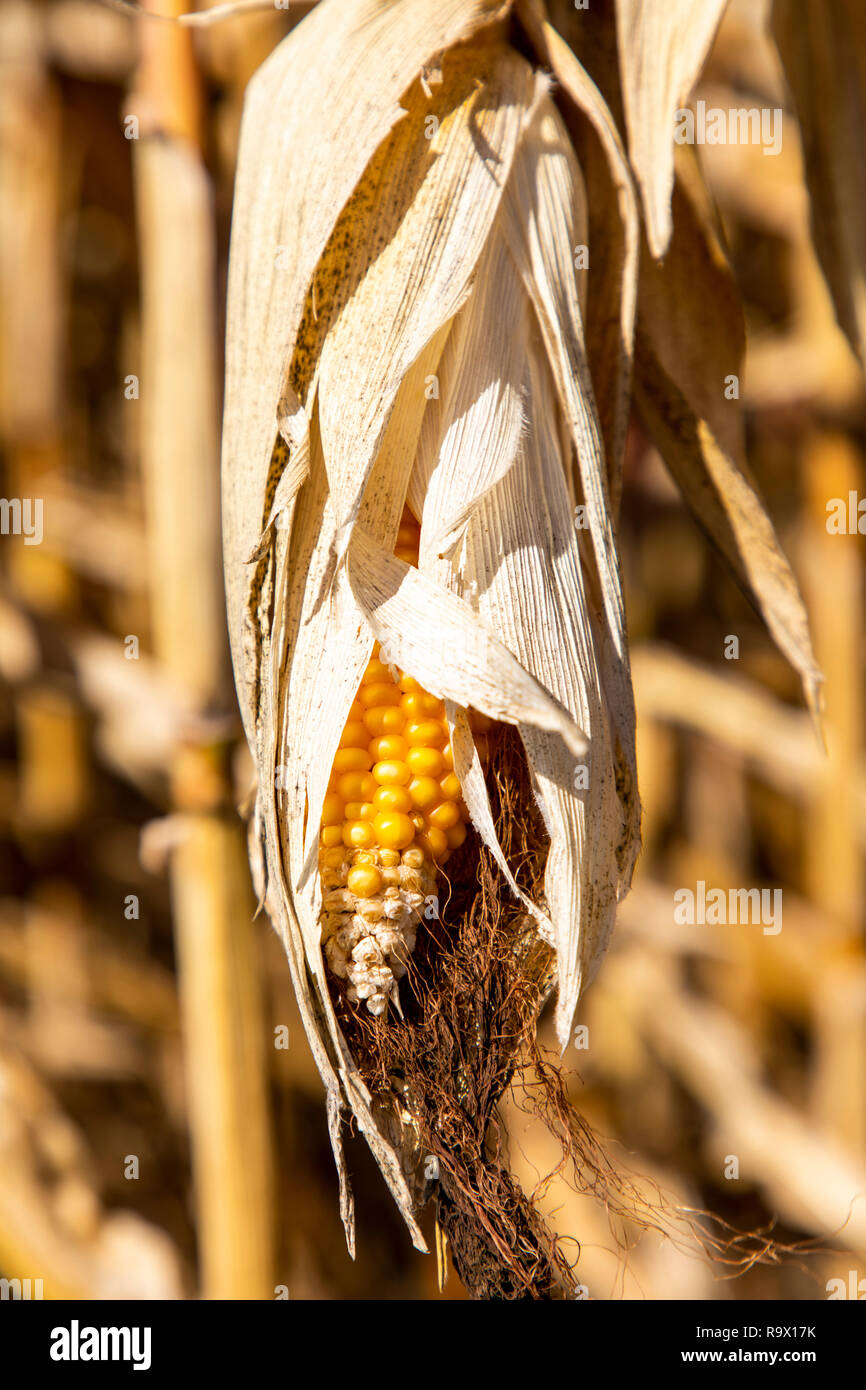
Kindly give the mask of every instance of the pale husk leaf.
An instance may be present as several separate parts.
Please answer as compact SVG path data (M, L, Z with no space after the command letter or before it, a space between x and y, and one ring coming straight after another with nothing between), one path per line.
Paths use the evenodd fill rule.
M615 735L615 752L628 828L621 847L626 887L639 848L639 807L635 758L635 709L630 674L621 577L600 428L586 356L581 314L570 249L575 242L575 200L582 198L582 184L568 137L552 103L539 103L536 116L523 139L502 210L510 244L536 312L562 412L573 442L592 550L583 553L592 605L601 609L594 619L598 636L598 659Z
M342 529L338 557L345 553L393 402L406 371L435 332L456 313L468 294L510 171L523 119L533 93L533 74L525 60L501 43L485 48L477 45L443 58L441 84L433 89L440 125L433 140L426 139L425 126L431 104L421 91L408 119L396 131L375 192L375 213L366 229L367 242L357 253L366 259L355 290L328 331L320 358L319 387L322 436L328 477ZM405 459L402 478L392 477L394 489L405 495L412 459Z
M591 183L589 204L592 289L588 309L588 333L590 350L595 339L596 350L590 359L606 453L611 506L616 517L619 508L624 450L631 403L631 384L640 245L640 215L629 164L615 121L598 87L565 41L547 19L542 0L520 0L519 13L541 58L551 69L566 96L590 124L606 165L609 184L604 187L600 178ZM603 230L603 245L593 239L591 228L594 216Z
M580 559L556 423L556 402L547 366L537 348L526 363L529 426L515 467L481 503L467 533L466 572L478 581L480 612L525 666L568 708L589 737L587 789L577 789L575 759L559 738L525 725L521 727L529 767L550 839L545 875L545 895L554 930L559 984L555 1026L561 1046L567 1045L580 992L599 964L612 929L621 878L616 855L623 836L623 811L618 798L606 713L584 593Z
M288 385L288 372L311 278L339 215L379 145L404 114L399 99L425 65L446 47L464 40L507 8L498 0L409 0L382 5L381 0L325 0L283 41L251 80L246 96L234 200L227 315L226 391L223 442L223 502L225 569L230 632L240 703L248 739L253 742L259 645L246 639L249 573L245 564L257 543L271 498L267 495L279 406Z
M526 723L558 734L576 757L588 747L585 735L564 709L518 662L463 600L442 590L414 568L383 552L359 526L350 546L349 569L353 590L377 639L383 643L401 668L411 671L420 684L441 699L477 708L492 719L515 724Z
M683 106L698 78L728 0L616 0L617 33L623 98L631 164L642 196L649 248L656 260L665 255L672 231L671 200L674 178L674 124L676 111Z
M464 593L524 666L565 705L589 735L589 789L575 788L575 757L557 736L521 724L531 772L551 841L545 883L561 979L556 1031L565 1046L580 990L600 961L612 927L616 900L627 879L637 848L634 822L626 830L618 797L600 676L596 664L555 399L539 331L522 332L523 312L508 315L518 326L511 341L487 321L487 306L472 299L458 317L441 362L442 400L428 407L409 493L424 502L419 567L440 585ZM531 282L531 239L552 238L559 208L566 207L565 248L585 234L586 214L582 180L569 152L543 82L507 192L503 216L510 220L511 241L526 238L520 258L525 274L501 259L495 230L488 250L497 265L502 304L512 304L515 291L509 277ZM484 784L475 760L460 770L469 811L484 840L497 853ZM549 245L549 303L575 276ZM467 523L443 554L441 517L457 506ZM564 310L555 306L549 314L566 313L579 333L579 311L573 297ZM498 378L512 387L499 397L489 387ZM488 487L488 467L497 469L497 485Z

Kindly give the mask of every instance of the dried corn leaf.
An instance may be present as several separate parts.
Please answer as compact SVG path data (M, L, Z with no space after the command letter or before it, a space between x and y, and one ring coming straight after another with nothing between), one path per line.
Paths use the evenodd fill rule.
M534 306L557 389L560 408L574 446L592 550L584 559L594 606L601 608L595 619L598 642L598 658L616 737L616 760L628 828L621 849L627 886L639 843L639 809L635 760L635 713L629 666L622 585L601 435L586 355L582 321L570 252L575 237L575 200L582 196L582 181L560 117L551 103L541 104L521 146L503 210L509 243Z
M637 844L637 807L619 805L604 697L585 598L570 486L570 440L559 428L559 408L544 347L555 344L555 324L561 325L570 359L580 362L580 314L566 260L574 240L586 235L584 184L543 81L516 163L502 214L514 260L510 266L497 228L488 247L489 266L496 265L500 304L517 330L506 339L494 329L496 305L492 294L475 295L455 321L441 364L442 400L428 407L410 493L424 502L419 567L441 585L466 595L492 629L521 662L570 712L589 737L586 787L576 775L575 757L560 737L521 723L530 771L551 841L544 885L561 980L556 1024L562 1045L567 1042L579 993L601 958L612 926L615 902L629 876ZM459 729L454 751L473 822L499 858L480 770L461 763ZM532 298L548 318L547 336L523 328ZM562 407L585 411L592 431L592 399L575 388ZM604 477L597 437L581 437L602 482ZM457 535L440 527L454 505L465 522ZM506 393L493 390L496 382L509 384ZM527 302L519 306L519 285Z
M616 0L617 29L623 97L631 163L642 195L649 248L656 260L665 254L672 233L671 198L674 181L674 113L682 107L698 77L728 0L623 0Z
M623 457L629 416L640 243L640 218L630 168L616 124L597 85L547 19L541 0L522 0L519 13L542 60L549 66L568 98L590 126L596 144L585 140L586 162L583 170L589 189L589 248L592 272L587 295L587 344L607 462L611 506L615 517L619 509ZM585 23L583 14L576 21Z
M323 446L330 485L343 529L339 548L344 554L399 385L424 346L464 303L512 165L523 118L533 92L533 71L523 59L500 43L487 47L472 45L459 54L448 54L432 102L418 88L408 97L409 115L382 149L356 198L372 207L344 274L355 288L330 326L321 352L318 387ZM407 456L400 476L392 475L388 483L403 496L413 460ZM427 138L431 116L439 124L433 139Z
M832 294L838 320L862 364L866 365L866 190L863 173L866 163L866 11L858 0L796 0L774 0L772 26L794 99L801 129L812 212L815 247Z
M556 418L556 402L550 372L537 350L527 361L526 397L529 423L516 464L492 492L481 501L467 537L466 576L477 581L480 613L520 659L522 665L546 684L589 736L589 750L582 763L588 774L585 790L576 776L579 768L560 739L531 726L521 725L527 760L550 839L545 875L545 893L556 945L559 983L555 1027L562 1047L567 1044L579 995L599 964L611 931L621 879L616 852L623 835L623 811L619 803L604 700L586 608L576 534Z
M269 481L277 427L277 403L284 400L288 374L311 279L341 211L378 147L403 114L399 99L425 66L442 50L465 39L505 9L500 0L443 0L433 8L424 0L400 0L400 4L363 0L353 5L320 4L273 53L248 85L241 134L234 204L228 298L226 389L223 443L223 506L229 627L247 737L254 739L257 650L244 652L249 576L246 563L258 541L285 458L276 459L276 477Z
M695 516L727 560L739 582L764 619L775 642L801 676L808 706L817 715L821 677L812 652L806 612L794 577L746 465L741 406L730 379L739 377L745 340L742 309L734 278L713 228L708 196L693 159L683 158L674 195L674 233L663 269L646 253L642 260L634 395L645 422Z

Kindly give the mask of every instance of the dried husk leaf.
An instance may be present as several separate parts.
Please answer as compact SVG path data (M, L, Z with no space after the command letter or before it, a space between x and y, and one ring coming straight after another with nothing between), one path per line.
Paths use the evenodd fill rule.
M805 610L796 582L746 465L741 402L725 397L725 378L740 374L745 336L740 297L723 249L713 229L709 200L694 159L683 157L674 196L674 235L662 270L646 252L642 258L635 380L635 400L646 424L693 513L728 562L745 591L763 617L776 644L801 675L808 707L817 715L821 675L813 655Z
M435 490L430 491L428 477L419 475L417 464L412 479L421 486L410 494L419 499L422 525L419 567L425 573L427 554L449 555L461 541L472 506L513 466L525 422L523 407L523 367L527 354L532 310L501 229L498 223L480 261L471 301L456 320L439 371L441 400L448 403L437 424L442 433ZM470 473L448 465L463 453L476 464Z
M772 27L795 103L800 124L814 227L814 243L832 295L838 319L862 365L866 365L866 187L863 172L866 167L866 10L858 0L775 0L772 13Z
M440 51L464 40L508 8L498 0L406 0L384 6L379 0L358 0L355 4L321 3L283 41L248 84L241 131L233 215L227 318L226 390L223 439L223 501L225 568L230 633L241 707L248 739L254 744L259 648L246 642L250 574L246 563L258 542L286 456L274 458L274 476L270 480L279 402L298 409L287 389L289 369L312 277L340 213L376 151L403 114L399 98ZM296 488L305 469L301 467L292 482Z
M617 29L623 99L631 163L642 197L650 252L657 260L665 254L672 233L671 196L674 180L674 113L683 106L698 77L728 0L616 0Z
M541 60L549 67L575 110L583 175L588 188L588 241L592 274L588 278L586 313L587 345L607 463L611 509L617 517L621 493L623 456L631 402L631 384L640 245L640 216L629 164L617 126L598 86L547 17L541 0L522 0L518 10ZM586 26L587 15L570 12L566 17L570 25Z
M568 138L555 107L542 104L522 143L503 209L509 243L534 307L553 374L560 408L575 449L577 475L586 509L590 542L583 551L597 637L598 659L615 734L615 753L627 828L620 845L624 884L627 888L639 845L639 809L635 752L635 714L629 664L622 585L600 428L586 356L583 327L570 251L575 239L574 210L575 189L583 187Z
M563 1047L568 1040L579 992L599 963L612 926L615 903L628 878L636 849L636 817L625 830L626 810L619 803L606 712L585 597L569 480L569 436L559 428L559 411L540 328L524 329L531 293L548 306L548 319L567 323L567 332L580 341L580 311L572 291L575 277L557 257L557 243L567 248L587 230L584 185L544 82L539 82L539 96L508 186L502 215L518 257L509 268L497 227L487 253L516 332L506 340L495 328L495 307L490 296L472 298L455 323L441 363L442 401L429 404L409 493L423 501L419 568L441 585L466 594L522 665L562 702L590 737L588 789L577 789L575 757L557 736L521 724L528 763L550 838L545 888L560 976L557 1029ZM498 852L480 770L461 769L468 808L485 842ZM454 505L467 520L458 536L440 526ZM522 283L527 304L514 313L517 284ZM487 463L496 465L498 483L488 486ZM507 381L510 389L499 397L490 385ZM539 275L533 275L533 242ZM458 767L459 722L454 755Z
M409 98L410 112L376 162L376 173L361 185L373 211L365 220L364 234L345 273L358 286L329 327L321 353L318 384L322 436L328 476L341 524L340 554L345 553L398 387L422 348L465 301L511 169L524 115L533 95L533 73L527 62L500 42L484 47L475 45L445 56L432 102L420 89ZM392 475L388 482L403 496L411 468L411 456L405 459L402 477ZM432 141L425 129L432 113L440 122Z
M581 565L556 420L556 402L549 371L538 342L527 363L527 405L530 423L516 465L482 501L467 535L465 573L478 581L480 611L528 669L570 710L589 738L587 790L577 790L575 760L557 737L521 724L528 764L550 839L545 876L545 895L554 930L558 972L557 1034L563 1048L568 1042L579 994L598 966L612 928L621 879L616 853L623 834L623 811L618 799L608 725L583 588Z

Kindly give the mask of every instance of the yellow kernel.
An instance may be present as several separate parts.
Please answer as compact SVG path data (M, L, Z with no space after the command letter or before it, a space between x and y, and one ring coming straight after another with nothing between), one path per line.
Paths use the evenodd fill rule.
M374 762L383 760L404 759L408 750L408 745L405 738L398 734L390 734L371 740L367 746Z
M363 718L364 708L356 698L350 707L348 718L350 720L360 720Z
M378 869L371 865L358 865L350 870L347 880L347 886L350 892L359 897L372 897L380 892L382 885L382 876Z
M372 764L372 759L366 747L348 747L338 749L334 757L333 771L338 774L349 772L368 771Z
M435 778L427 776L413 778L408 787L408 796L411 800L411 804L421 810L434 806L442 799L442 789Z
M438 828L431 826L425 833L417 837L417 842L421 848L427 851L431 858L439 860L448 851L448 843L446 833Z
M406 732L406 737L410 745L415 746L440 748L447 740L447 734L440 721L429 719L423 721L409 723Z
M347 722L339 743L339 748L356 747L366 747L369 735L362 719Z
M381 736L400 732L403 728L405 723L405 713L397 706L380 704L366 710L364 717L364 722L370 734L374 736Z
M373 804L377 811L389 811L405 813L409 812L412 805L411 790L395 785L383 785L378 787L373 797Z
M375 682L368 685L364 685L359 692L359 698L362 704L368 709L375 707L400 705L400 691L393 683Z
M448 742L442 750L442 756L445 767L450 770L453 770L454 764L452 746Z
M426 823L424 817L419 810L411 813L410 818L417 832L422 833L426 830Z
M379 812L372 823L380 845L394 849L402 849L410 845L414 837L415 829L409 817L404 814L393 812Z
M447 831L447 840L450 849L457 849L463 844L467 836L467 827L462 821L458 821L452 828Z
M398 866L401 861L401 856L399 851L393 849L381 848L378 852L379 861L383 868L393 868Z
M343 801L338 794L329 793L324 797L321 826L331 826L341 824L343 819Z
M425 858L423 850L415 846L403 851L402 858L403 865L417 870L424 866Z
M419 691L402 694L400 704L411 721L427 720L438 717L440 721L444 714L444 703L420 688Z
M372 770L372 774L378 784L404 786L410 781L411 774L406 762L399 760L386 760L376 763Z
M438 777L445 771L445 765L441 753L434 748L426 747L414 747L409 750L406 759L407 772L419 777Z
M350 850L349 857L353 865L364 864L378 866L378 850L374 848L370 849Z
M457 805L454 801L444 801L427 813L427 820L430 825L447 832L460 822L460 812Z
M448 800L456 801L460 799L462 792L460 781L453 771L446 774L441 780L440 785L443 794Z
M321 833L321 843L323 847L330 848L338 845L342 843L342 826L335 826L325 827Z
M371 848L376 842L376 834L372 823L360 821L346 821L342 828L342 836L343 842L347 847L360 849Z
M399 682L400 689L406 693L423 693L423 689L417 681L403 672L401 672Z
M343 773L337 780L337 792L346 801L365 801L371 799L375 791L377 784L371 773L356 771Z
M383 683L391 682L390 669L377 658L373 657L369 662L362 679L364 684Z
M372 819L372 815L364 815L365 808L372 809L371 803L358 800L346 803L345 808L344 819L352 821L367 819Z
M339 868L344 861L344 853L342 848L331 848L326 850L323 856L323 862L326 867L335 868Z

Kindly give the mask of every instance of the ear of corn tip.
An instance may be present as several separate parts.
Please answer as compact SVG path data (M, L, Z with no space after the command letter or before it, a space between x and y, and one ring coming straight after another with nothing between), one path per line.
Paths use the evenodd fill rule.
M466 816L459 780L455 775L443 702L422 688L414 678L383 663L377 643L350 711L335 757L321 820L319 863L323 892L322 930L325 958L334 976L347 981L350 1001L363 1001L372 1015L382 1015L390 999L398 1005L397 981L405 975L425 901L435 888L436 871L467 838ZM418 526L405 512L394 553L408 563L417 564ZM488 720L472 711L470 718L484 757Z

